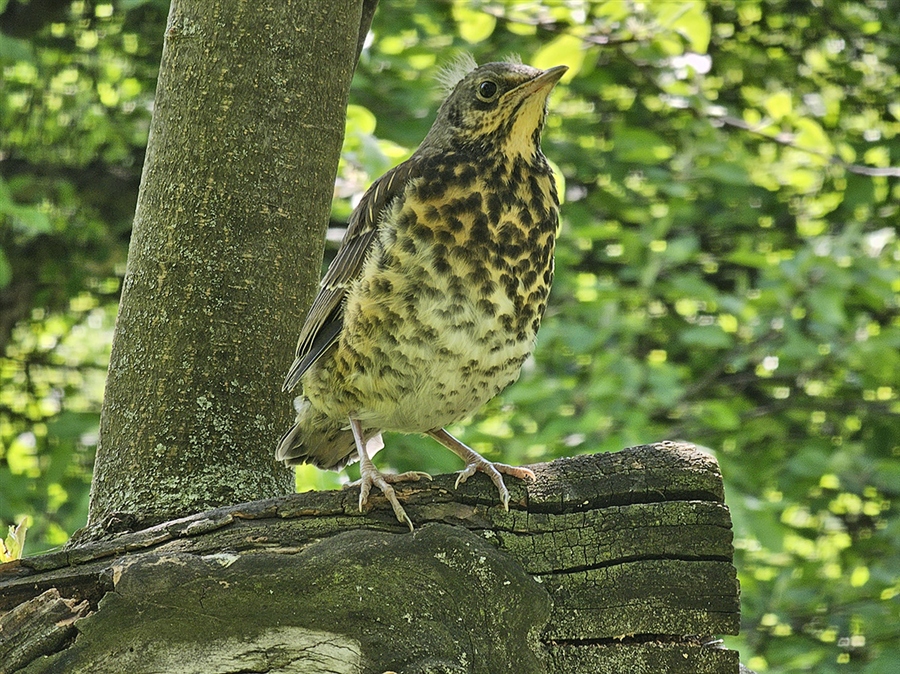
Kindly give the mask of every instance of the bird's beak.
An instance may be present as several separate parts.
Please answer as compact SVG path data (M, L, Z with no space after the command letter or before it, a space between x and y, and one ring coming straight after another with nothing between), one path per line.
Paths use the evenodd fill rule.
M548 95L550 90L568 70L567 66L561 65L546 70L533 79L518 87L521 92L521 98L525 98L540 91L545 91Z

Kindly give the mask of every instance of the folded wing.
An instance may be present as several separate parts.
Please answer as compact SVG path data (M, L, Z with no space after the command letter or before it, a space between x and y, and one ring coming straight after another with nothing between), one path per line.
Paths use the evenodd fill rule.
M385 213L393 200L402 194L409 181L414 177L418 162L413 157L386 173L371 185L351 216L346 234L338 251L321 282L319 291L308 313L300 334L294 361L286 376L283 386L284 391L293 389L307 370L337 341L343 326L343 300L348 289L360 276L364 261L377 236Z

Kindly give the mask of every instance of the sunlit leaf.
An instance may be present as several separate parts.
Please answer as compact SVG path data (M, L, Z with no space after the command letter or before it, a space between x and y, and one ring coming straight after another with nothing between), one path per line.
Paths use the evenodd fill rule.
M348 133L355 133L371 135L375 130L377 122L374 114L363 106L351 104L347 107L346 128Z
M452 12L453 16L457 23L460 36L469 43L479 43L491 36L496 26L496 17L483 11L471 8L470 3L457 1L453 3Z
M792 101L790 92L786 91L779 91L771 94L763 100L763 106L767 113L773 118L778 121L790 115L792 111Z
M24 520L15 526L9 526L8 534L5 539L0 540L0 563L15 560L21 558L23 554L27 530Z
M564 64L570 68L563 77L561 82L569 82L579 73L585 58L585 46L581 39L573 35L567 34L561 34L538 50L531 59L531 63L534 67L545 69Z
M834 148L830 140L824 130L818 123L808 118L804 118L797 121L796 126L798 130L793 141L796 146L818 153L829 155L833 154Z
M705 2L695 1L660 3L655 6L660 24L664 27L673 29L687 39L692 51L701 54L706 53L711 35L711 25L709 16L705 12Z

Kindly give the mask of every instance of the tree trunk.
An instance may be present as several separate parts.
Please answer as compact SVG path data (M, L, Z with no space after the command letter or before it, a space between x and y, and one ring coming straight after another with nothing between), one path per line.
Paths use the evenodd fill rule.
M12 637L0 647L0 672L22 670L23 674L104 674L286 672L369 674L636 674L738 674L738 653L718 647L713 635L738 633L739 603L730 521L716 461L687 444L663 443L607 454L590 455L533 466L538 479L529 485L510 479L510 512L498 507L495 487L480 473L454 491L454 475L437 476L433 483L402 483L396 490L417 529L409 534L380 494L372 494L372 511L361 515L357 509L358 490L299 494L210 511L103 542L0 565L0 613L0 633Z
M251 4L237 0L175 0L170 10L153 117L106 388L86 539L109 531L133 529L212 507L292 493L293 473L273 460L274 444L292 418L289 400L279 392L283 374L290 362L300 324L320 274L322 249L343 133L348 92L360 38L361 1L271 0Z

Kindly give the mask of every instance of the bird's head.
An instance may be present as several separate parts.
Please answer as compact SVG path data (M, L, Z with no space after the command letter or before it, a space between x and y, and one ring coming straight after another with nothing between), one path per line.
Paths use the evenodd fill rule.
M541 131L545 120L548 95L568 68L564 65L542 70L518 63L506 62L494 62L475 68L458 80L441 106L431 129L422 146L440 150L461 147L489 153L500 151L507 155L521 155L529 160L539 151Z

